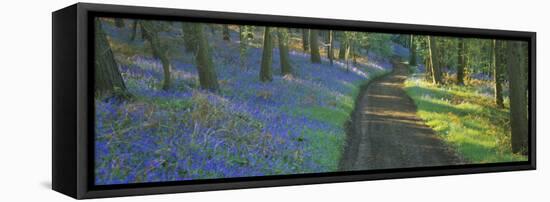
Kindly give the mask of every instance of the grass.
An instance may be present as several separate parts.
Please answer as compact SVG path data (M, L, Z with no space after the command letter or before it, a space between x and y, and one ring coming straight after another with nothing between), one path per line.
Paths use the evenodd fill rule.
M312 142L305 149L313 153L322 154L324 155L317 155L313 156L313 161L322 166L329 169L326 170L336 171L338 168L338 164L341 158L343 152L345 140L344 136L321 130L312 130L306 129L301 133L304 134L304 138L309 140Z
M466 161L473 163L489 163L519 161L523 161L527 160L526 156L511 153L510 142L509 111L506 107L503 109L497 108L490 96L480 93L476 87L472 86L458 86L454 85L438 86L432 84L424 80L422 74L415 74L405 82L405 89L408 95L411 96L418 108L418 115L426 121L427 125L434 129L439 136L446 142L452 146Z
M315 130L305 129L302 133L311 143L306 146L306 150L311 151L311 153L318 154L313 156L313 161L314 161L323 167L328 168L328 170L337 170L340 159L343 152L345 141L345 136L336 134L322 130ZM297 109L308 117L339 128L344 131L345 122L349 120L359 89L359 85L349 85L348 88L350 88L352 93L341 98L337 102L332 103L333 107L319 107L317 106L304 109Z

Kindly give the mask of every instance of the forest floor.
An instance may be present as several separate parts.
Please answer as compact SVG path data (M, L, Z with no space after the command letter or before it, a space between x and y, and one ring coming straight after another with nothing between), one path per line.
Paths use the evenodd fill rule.
M434 130L427 126L423 120L417 116L417 109L415 103L407 94L404 89L404 83L410 73L407 65L394 60L394 69L390 74L372 81L369 85L362 88L357 100L355 110L348 128L348 135L347 144L340 165L340 170L362 170L435 166L460 164L464 161L444 142L438 137Z
M292 76L283 76L281 73L278 48L273 49L273 82L261 82L258 78L262 56L261 37L248 42L244 57L244 65L240 65L240 49L237 32L232 32L231 41L223 41L220 32L206 31L220 87L219 92L211 92L200 89L198 74L193 55L185 52L183 45L170 49L173 87L162 91L163 74L161 61L151 55L146 43L142 39L131 40L131 30L127 28L119 29L110 23L105 28L122 76L132 99L122 100L110 97L95 97L95 167L96 184L112 184L186 180L330 172L337 171L346 139L345 123L349 120L361 85L389 71L392 67L388 59L372 54L368 57L359 57L356 64L348 64L336 60L332 66L325 56L320 64L311 64L310 54L294 49L289 52L293 72ZM167 43L180 43L168 40L179 35L179 29L164 33L160 38ZM402 55L407 49L394 44L395 55Z

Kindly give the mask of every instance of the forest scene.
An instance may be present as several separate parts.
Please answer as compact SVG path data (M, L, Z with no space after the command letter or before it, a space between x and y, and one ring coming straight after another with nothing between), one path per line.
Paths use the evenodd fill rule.
M96 18L94 23L95 129L95 185L103 185L297 174L416 167L526 161L528 148L528 43L520 41L317 29L113 18Z

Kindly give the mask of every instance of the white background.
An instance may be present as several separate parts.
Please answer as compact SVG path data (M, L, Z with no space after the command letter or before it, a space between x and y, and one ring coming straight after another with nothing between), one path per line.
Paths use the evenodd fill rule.
M542 1L514 1L504 0L496 1L462 0L452 2L417 0L356 0L336 0L313 4L297 0L258 0L254 1L234 0L185 0L173 1L143 0L139 1L94 1L90 2L178 8L316 17L453 26L533 31L537 32L538 72L537 76L538 170L534 171L391 180L239 190L116 198L109 201L251 201L274 201L278 202L295 201L429 201L535 201L550 200L550 182L549 161L550 143L547 137L550 127L545 116L550 113L548 92L550 71L549 67L550 45L549 6ZM68 201L70 198L50 190L51 182L51 12L74 3L68 0L42 1L1 1L0 22L0 169L0 201Z

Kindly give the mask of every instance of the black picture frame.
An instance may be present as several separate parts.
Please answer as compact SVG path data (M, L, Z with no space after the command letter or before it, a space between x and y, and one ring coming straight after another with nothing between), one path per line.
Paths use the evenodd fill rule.
M528 170L536 170L536 32L527 32L466 28L358 21L297 17L189 10L82 3L78 3L52 13L52 85L53 89L52 98L53 119L52 126L52 189L77 199L137 195L173 193L216 190L296 185L402 178ZM415 168L407 168L376 170L270 176L149 183L98 186L93 184L94 127L93 62L93 17L114 17L205 22L219 23L261 25L341 30L412 34L505 39L527 41L529 48L529 142L528 161L520 162L476 164Z

